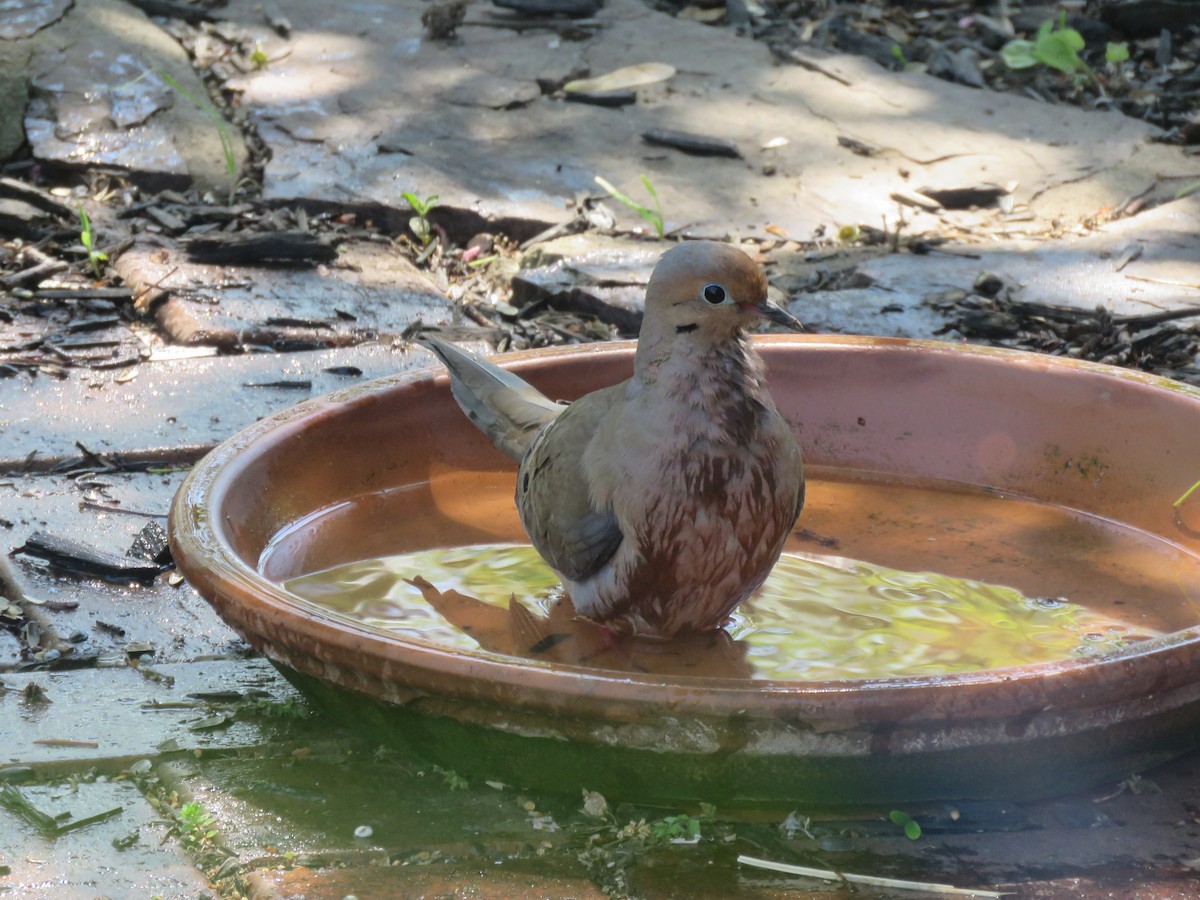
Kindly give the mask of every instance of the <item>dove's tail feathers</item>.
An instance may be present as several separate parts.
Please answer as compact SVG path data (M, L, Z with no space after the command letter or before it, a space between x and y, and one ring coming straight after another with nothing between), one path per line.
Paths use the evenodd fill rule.
M453 396L466 415L491 438L496 447L514 459L519 460L540 430L566 408L562 405L555 403L517 376L449 343L433 337L426 337L418 341L443 362L449 371Z

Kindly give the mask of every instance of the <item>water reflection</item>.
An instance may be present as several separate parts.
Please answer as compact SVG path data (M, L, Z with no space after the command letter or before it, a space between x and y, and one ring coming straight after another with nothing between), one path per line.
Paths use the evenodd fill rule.
M1142 625L1136 627L1060 597L1028 597L1013 588L929 572L909 572L833 556L785 554L763 588L736 611L724 630L669 641L616 635L610 629L578 617L542 558L528 545L488 544L424 551L355 562L288 580L283 586L309 602L373 628L453 648L484 651L550 663L659 674L789 680L857 679L956 673L1098 655L1161 634Z

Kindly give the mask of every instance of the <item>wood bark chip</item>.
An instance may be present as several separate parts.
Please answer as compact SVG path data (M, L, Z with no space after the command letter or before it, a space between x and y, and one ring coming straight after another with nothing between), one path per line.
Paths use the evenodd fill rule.
M266 263L287 264L311 264L331 262L337 258L337 250L329 241L313 233L296 231L279 231L281 232L216 234L186 240L184 244L190 257L195 260L214 264L245 265Z
M539 16L561 15L571 18L587 18L596 14L603 4L603 0L492 0L496 6L512 10L522 15Z
M642 133L643 140L652 145L668 147L693 155L735 158L742 158L741 152L733 141L705 136L672 129L650 129Z
M161 565L143 560L138 560L99 549L72 539L38 531L29 536L24 545L12 552L43 559L60 569L85 577L95 577L120 583L132 581L150 583L161 571Z

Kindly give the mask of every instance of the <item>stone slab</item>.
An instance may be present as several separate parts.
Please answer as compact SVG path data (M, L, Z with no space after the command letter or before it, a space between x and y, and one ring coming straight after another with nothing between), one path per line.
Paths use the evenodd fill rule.
M767 47L727 31L662 14L635 0L611 0L596 15L600 31L581 40L565 40L545 31L476 27L488 14L475 9L452 43L425 38L418 7L375 2L342 8L307 0L288 5L295 31L286 39L267 32L253 0L234 0L226 13L262 38L273 65L238 79L245 108L271 151L264 182L265 196L278 202L299 199L408 208L402 192L440 196L441 203L497 220L564 221L579 195L603 195L592 179L599 174L636 199L648 202L639 180L645 172L658 191L668 226L707 235L760 234L769 224L800 241L854 222L877 225L898 215L891 193L923 187L960 187L982 182L1015 183L1014 204L1034 217L1030 228L1044 230L1055 220L1075 222L1157 183L1194 172L1194 164L1177 148L1148 144L1156 129L1121 115L1043 104L1024 97L981 92L917 73L894 73L858 57L814 55L802 65L776 65ZM525 92L508 108L489 107L483 86L495 82L550 85L581 69L597 74L648 60L670 64L679 71L670 81L641 89L637 105L615 110ZM743 159L691 156L642 141L645 130L664 127L733 140ZM1002 218L994 211L955 213L957 227L996 226ZM840 136L875 145L875 155L860 156L838 142ZM933 214L906 211L920 230L940 224ZM627 209L613 204L624 225L646 225ZM788 143L772 150L763 146L781 136Z
M245 861L278 858L286 851L315 866L318 860L416 859L437 850L442 857L469 855L500 860L528 844L547 841L547 847L560 844L563 834L535 830L523 805L529 798L508 789L499 790L480 783L458 782L419 759L362 745L352 734L333 733L318 719L296 723L286 745L264 750L253 759L210 757L188 761L179 782L217 818L224 842ZM355 836L368 828L369 835Z
M150 667L159 677L149 677L131 667L94 668L55 672L7 673L1 677L8 690L0 692L0 766L12 764L72 771L95 765L112 772L142 758L154 758L181 750L220 750L255 747L278 738L278 728L267 727L263 721L232 717L227 726L196 729L211 714L203 708L167 709L145 708L143 704L187 702L190 692L252 692L270 701L282 701L297 695L265 660L250 660L211 660ZM20 691L31 682L42 687L49 703L35 706L23 701Z
M120 813L112 818L53 838L45 836L8 810L0 807L0 862L8 871L0 877L0 893L7 897L53 900L72 898L161 898L165 900L197 900L209 891L208 883L175 842L169 839L168 826L130 781L111 781L103 777L71 783L20 786L19 790L37 809L51 815L68 811L75 820L120 807ZM114 842L120 843L125 849L116 849Z
M395 336L419 320L429 325L450 319L453 307L442 291L391 244L359 240L340 243L337 263L317 266L227 266L196 263L172 240L143 238L117 261L117 269L136 294L156 289L171 293L189 324L163 322L171 336L180 342L213 343L216 333L229 332L226 343L267 344L275 334L279 339L337 346L360 343L374 335Z
M303 868L280 871L265 870L250 876L251 900L343 900L350 896L363 900L390 900L399 897L471 898L475 900L543 900L550 897L574 900L602 900L606 895L587 879L548 872L545 864L516 863L498 866L475 863L459 863L450 865L394 867L365 866L318 870Z
M160 454L167 460L184 449L210 447L264 416L316 396L369 379L434 363L432 355L416 346L367 345L303 353L153 359L128 370L92 371L73 369L60 379L26 373L0 380L0 471L22 471L28 455L36 450L34 462L79 456L78 441L94 452ZM363 374L336 374L348 367L359 369ZM192 450L184 458L192 461L199 455Z
M19 555L11 560L14 573L26 594L44 602L35 609L44 631L49 630L41 645L73 658L122 657L128 644L145 644L154 649L142 659L151 666L215 655L241 655L247 648L187 583L172 584L165 573L149 584L120 585L63 573L34 558ZM21 546L34 531L42 531L118 555L125 555L138 532L151 520L165 527L170 501L186 473L182 470L168 473L122 473L90 475L77 479L57 475L0 480L0 501L8 526L0 534L0 554ZM0 668L9 668L23 661L18 657L0 660ZM112 512L86 505L112 505Z
M1013 238L982 243L949 243L926 255L852 246L807 251L785 242L761 254L753 244L746 248L761 257L777 297L813 331L931 339L946 323L945 316L924 301L950 289L970 291L978 274L987 271L1003 274L1024 286L1023 298L1090 310L1100 306L1118 315L1139 315L1200 304L1200 194L1090 229L1081 228L1053 242ZM652 241L630 241L587 232L553 240L528 250L513 277L513 302L518 308L537 299L556 307L595 315L624 327L641 312L645 284L659 255L669 244Z
M167 80L171 79L193 97L206 100L206 92L179 44L134 5L113 0L76 0L60 22L14 44L16 52L31 49L28 73L30 96L23 120L35 160L74 166L104 166L120 168L149 184L190 184L228 195L230 180L220 133L209 114L177 91ZM244 171L247 155L241 139L234 133L231 149L239 172Z
M930 255L873 251L861 253L777 253L770 281L790 296L790 311L817 330L905 337L929 337L946 322L941 314L921 304L935 294L954 289L969 291L980 272L992 272L1008 276L1024 287L1023 299L1091 310L1100 306L1118 315L1143 315L1200 304L1200 197L1195 195L1104 226L1093 232L1071 235L1055 241L1006 240L974 245L952 245ZM809 288L820 270L833 276L833 283L869 282L866 286L814 291ZM1125 256L1136 248L1136 257L1127 262ZM858 278L848 278L848 269Z
M0 40L13 41L29 37L61 19L71 5L71 0L6 0L3 6L4 17L0 22Z
M0 161L9 159L24 142L23 114L28 102L28 86L26 75L31 48L15 48L1 45L4 51L0 56Z

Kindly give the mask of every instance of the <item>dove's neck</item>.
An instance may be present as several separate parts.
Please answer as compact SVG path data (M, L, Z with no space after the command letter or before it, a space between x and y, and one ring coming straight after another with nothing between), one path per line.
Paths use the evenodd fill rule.
M694 334L673 335L663 340L640 343L635 360L635 373L629 384L629 397L655 408L689 432L701 432L739 442L745 441L758 425L760 416L771 402L765 387L764 367L748 336L740 333L716 341Z

